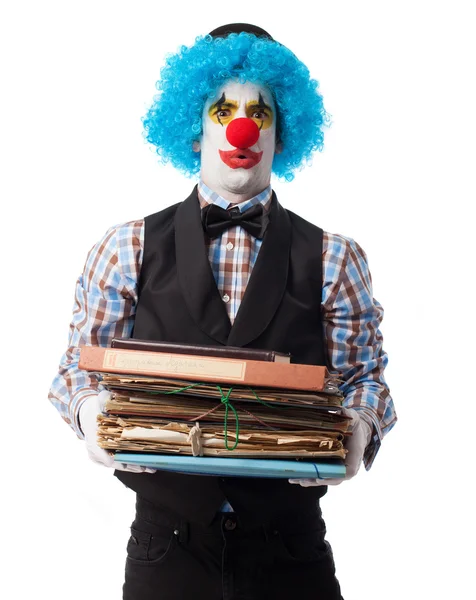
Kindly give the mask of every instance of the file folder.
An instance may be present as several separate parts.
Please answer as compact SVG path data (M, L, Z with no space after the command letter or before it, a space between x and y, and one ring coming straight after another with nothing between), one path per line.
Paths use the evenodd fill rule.
M324 479L345 477L346 469L343 462L333 461L332 462L262 459L179 456L162 455L156 454L115 452L115 461L119 462L164 470L186 473L221 476L233 476L271 478L316 478Z

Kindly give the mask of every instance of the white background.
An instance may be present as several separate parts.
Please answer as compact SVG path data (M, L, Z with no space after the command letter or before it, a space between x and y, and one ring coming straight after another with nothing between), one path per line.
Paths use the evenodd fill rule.
M382 330L390 360L386 375L400 420L385 440L372 470L329 491L322 504L344 597L349 600L474 598L474 398L474 218L476 121L474 20L470 2L397 2L359 1L258 3L252 2L64 1L6 3L0 16L1 83L0 138L1 147L3 372L2 397L2 505L3 587L11 599L35 597L116 600L121 597L126 545L134 512L134 495L107 470L90 462L84 446L47 400L47 393L66 345L75 283L89 249L111 225L144 216L185 198L193 184L171 168L159 165L152 150L143 141L140 119L151 101L165 54L222 24L242 20L260 25L297 54L317 79L334 124L327 134L325 151L291 183L274 182L281 203L329 231L355 238L367 252L376 296L386 310Z

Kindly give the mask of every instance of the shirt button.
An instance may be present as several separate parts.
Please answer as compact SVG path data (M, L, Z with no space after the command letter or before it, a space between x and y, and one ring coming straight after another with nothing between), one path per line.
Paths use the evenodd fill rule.
M231 250L235 247L234 246L230 241L229 243L227 243L226 248L227 250Z
M227 294L225 294L222 296L222 300L227 303L228 301L229 303L230 298L231 297Z

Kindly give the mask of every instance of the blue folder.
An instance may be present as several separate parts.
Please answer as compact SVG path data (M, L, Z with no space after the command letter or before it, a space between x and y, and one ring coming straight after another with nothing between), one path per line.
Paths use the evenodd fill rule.
M345 477L346 469L344 464L340 462L317 462L288 460L241 458L202 457L168 455L160 454L115 452L115 461L123 463L133 464L158 469L192 474L196 474L240 477L238 476L272 478L319 478L324 479Z

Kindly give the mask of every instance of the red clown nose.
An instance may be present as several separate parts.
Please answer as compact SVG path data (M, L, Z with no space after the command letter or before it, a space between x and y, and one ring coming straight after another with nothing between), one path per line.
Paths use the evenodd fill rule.
M239 149L247 149L254 145L259 140L260 130L254 121L248 118L236 118L227 126L226 133L226 138L230 144Z

